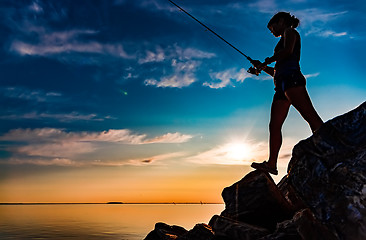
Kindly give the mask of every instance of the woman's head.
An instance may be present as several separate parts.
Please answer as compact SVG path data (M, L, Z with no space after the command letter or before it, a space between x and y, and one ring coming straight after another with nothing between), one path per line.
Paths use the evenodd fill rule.
M276 25L283 25L283 27L291 27L295 28L299 26L300 20L293 15L287 12L279 12L273 16L268 23L267 27L273 32L271 28L275 27L273 26Z

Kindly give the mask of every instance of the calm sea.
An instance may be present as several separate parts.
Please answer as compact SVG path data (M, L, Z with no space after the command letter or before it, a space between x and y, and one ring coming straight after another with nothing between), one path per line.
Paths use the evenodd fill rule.
M76 239L80 240L85 239L91 240L95 239L122 240L142 240L154 227L155 223L160 221L172 225L177 225L182 226L189 230L197 223L207 223L213 215L220 214L224 208L223 204L201 204L194 205L190 204L184 205L179 204L175 205L165 204L120 204L116 205L112 204L69 204L43 205L0 205L0 239Z

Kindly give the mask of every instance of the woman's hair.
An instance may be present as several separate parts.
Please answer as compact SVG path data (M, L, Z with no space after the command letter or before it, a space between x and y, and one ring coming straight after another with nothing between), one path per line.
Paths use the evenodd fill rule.
M294 28L298 27L300 20L293 15L292 15L288 12L278 12L271 18L267 25L267 27L269 27L273 24L278 22L280 19L284 19L285 23L289 26L293 27Z

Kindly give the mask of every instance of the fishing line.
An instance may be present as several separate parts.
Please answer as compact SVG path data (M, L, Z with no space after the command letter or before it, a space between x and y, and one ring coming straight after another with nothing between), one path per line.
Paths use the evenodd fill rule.
M222 37L196 18L171 0L167 0L170 2L179 9L190 17L204 27L204 28L212 33L223 41L246 58L246 59L250 61L250 62L254 67L254 63L253 59L248 56L237 48ZM260 71L259 70L252 67L251 66L248 70L248 72L257 75L259 75Z
M208 38L211 43L212 41L212 47L217 46L219 49L220 53L224 56L225 56L225 60L222 60L228 63L227 60L229 60L232 64L236 65L238 61L241 62L242 60L241 56L236 54L232 54L232 50L228 48L227 48L226 44L211 34L206 35L209 36ZM221 62L222 64L222 61Z

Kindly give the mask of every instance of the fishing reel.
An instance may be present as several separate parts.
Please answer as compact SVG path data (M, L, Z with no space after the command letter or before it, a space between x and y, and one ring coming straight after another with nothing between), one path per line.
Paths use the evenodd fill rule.
M261 72L262 71L254 67L250 67L247 71L248 73L258 76Z

